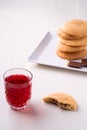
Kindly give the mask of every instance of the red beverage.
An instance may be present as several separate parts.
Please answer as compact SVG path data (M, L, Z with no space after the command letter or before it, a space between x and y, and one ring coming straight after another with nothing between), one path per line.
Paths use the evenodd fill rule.
M32 81L31 83L32 77L27 76L23 74L10 74L12 75L8 75L4 78L5 84L5 90L6 98L8 103L13 109L17 109L18 110L24 108L28 103L31 98L31 93Z

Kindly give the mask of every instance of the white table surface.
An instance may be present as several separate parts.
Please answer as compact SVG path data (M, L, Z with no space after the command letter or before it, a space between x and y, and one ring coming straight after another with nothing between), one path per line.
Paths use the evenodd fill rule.
M76 1L76 0L71 1L69 0L63 1L65 0L36 0L38 1L32 0L33 1L27 0L21 1L17 0L13 1L9 0L8 1L4 0L0 0L0 130L87 130L87 101L86 103L87 97L87 73L73 71L57 68L45 66L37 65L38 64L28 62L28 58L31 53L38 44L49 30L56 31L59 26L64 22L69 19L74 18L83 18L87 19L86 13L87 11L85 2L80 0ZM11 110L8 105L5 99L3 80L3 73L8 69L12 68L14 67L22 67L30 70L33 74L33 75L32 98L28 107L24 110L19 112ZM50 93L54 92L64 92L69 94L73 96L76 100L78 104L78 111L75 112L60 110L57 106L46 104L42 101L42 98Z

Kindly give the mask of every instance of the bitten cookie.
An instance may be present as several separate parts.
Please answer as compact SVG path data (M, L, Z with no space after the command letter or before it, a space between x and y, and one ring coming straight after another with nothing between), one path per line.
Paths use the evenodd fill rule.
M61 50L59 51L68 52L77 52L85 49L87 47L85 45L76 47L75 46L73 47L74 46L69 46L64 44L61 42L60 41L57 45L57 49Z
M70 34L70 35L74 35L78 37L78 36L81 37L85 35L87 35L87 21L79 19L74 19L72 20L71 20L62 25L61 28L64 32Z
M67 94L63 93L54 93L52 94L51 94L43 98L43 100L44 102L56 104L59 108L67 110L76 111L77 109L77 103L75 99L71 96Z
M59 50L56 51L57 56L61 57L61 58L70 60L74 60L82 58L87 55L87 50L86 49L81 51L75 52L63 52Z

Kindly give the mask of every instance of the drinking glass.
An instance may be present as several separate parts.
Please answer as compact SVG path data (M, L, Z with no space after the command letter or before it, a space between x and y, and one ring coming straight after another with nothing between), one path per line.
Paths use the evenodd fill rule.
M4 83L5 91L6 99L11 108L15 110L20 110L25 108L28 104L31 98L32 82L32 80L33 76L31 72L26 69L22 68L12 68L14 69L7 70L3 75Z

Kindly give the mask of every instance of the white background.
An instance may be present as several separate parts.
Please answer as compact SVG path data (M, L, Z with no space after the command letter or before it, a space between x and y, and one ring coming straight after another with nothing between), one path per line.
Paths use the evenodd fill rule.
M28 62L28 58L31 53L38 44L49 30L56 32L59 26L67 20L74 18L78 18L87 19L87 14L86 1L84 0L36 0L38 1L32 0L0 0L0 130L57 130L87 130L87 105L86 101L87 97L87 74L85 73L78 72L45 66L41 66L33 63ZM3 80L3 73L8 69L14 67L22 67L30 70L33 74L33 75L32 98L30 102L29 107L24 110L19 112L11 110L8 105L5 99ZM78 104L78 111L74 112L60 110L57 106L49 105L43 103L42 98L52 92L64 92L69 94L73 96L76 100Z

